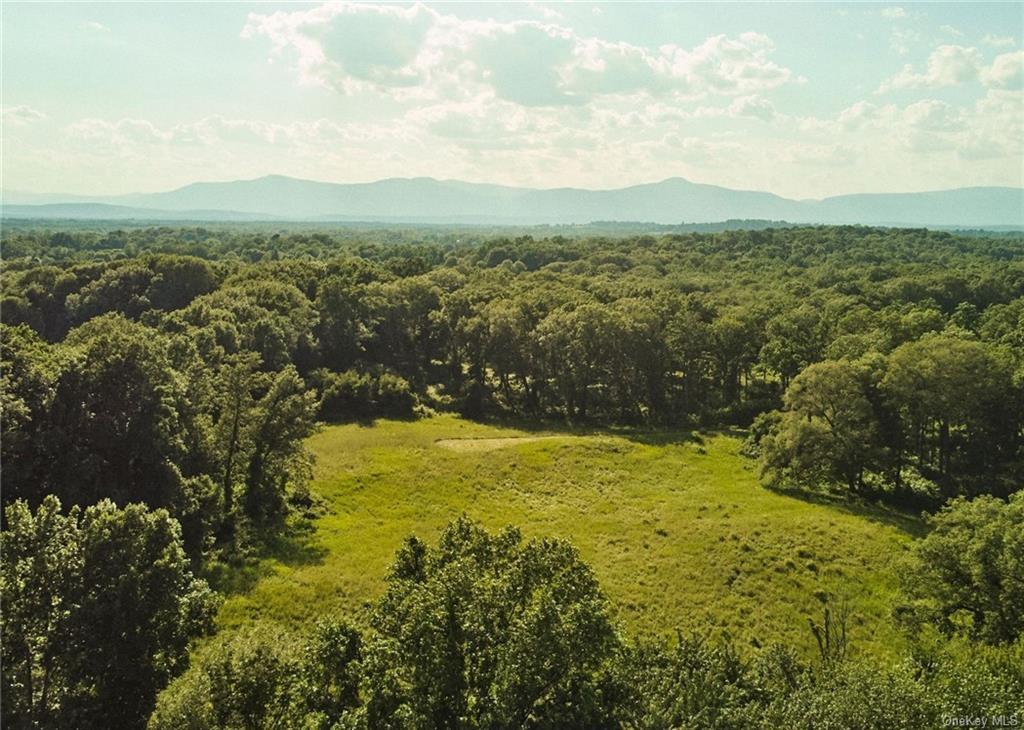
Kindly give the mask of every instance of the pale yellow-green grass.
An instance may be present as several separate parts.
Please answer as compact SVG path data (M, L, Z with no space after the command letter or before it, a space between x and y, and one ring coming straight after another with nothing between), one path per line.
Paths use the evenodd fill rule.
M814 645L807 618L820 619L822 595L847 596L853 609L851 629L854 650L889 655L902 643L889 618L896 589L894 569L920 525L915 521L879 510L812 501L769 491L758 485L755 464L740 454L741 439L724 433L693 438L686 432L580 434L515 430L473 423L449 415L418 421L325 427L307 443L316 458L314 490L324 502L324 512L307 531L282 541L255 569L234 577L234 589L218 616L222 630L265 619L296 628L320 615L335 614L363 624L367 606L383 592L386 572L403 539L412 534L432 542L448 522L462 513L492 529L515 524L528 536L552 536L570 540L593 570L610 599L619 624L631 634L673 635L676 630L727 633L743 645L784 641L808 653Z

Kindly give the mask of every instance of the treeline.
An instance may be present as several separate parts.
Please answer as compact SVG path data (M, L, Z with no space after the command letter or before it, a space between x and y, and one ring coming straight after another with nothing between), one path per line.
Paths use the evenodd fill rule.
M308 463L301 442L314 428L315 397L289 362L268 372L256 352L219 352L216 360L202 358L194 341L169 335L118 314L105 314L77 327L59 344L46 343L25 325L4 329L3 423L4 503L22 499L35 506L50 494L68 504L88 506L109 498L118 504L141 502L152 508L166 508L181 524L187 549L197 566L215 541L232 545L237 520L260 525L280 519L285 514L286 498L304 499Z
M80 367L49 352L84 348L106 326L136 333L157 369L187 390L175 426L197 464L170 457L184 481L208 474L230 507L243 490L227 483L253 472L247 493L267 492L283 473L262 477L263 456L238 468L218 463L232 437L220 418L228 411L210 399L239 367L254 379L239 403L261 400L273 375L291 392L314 388L321 418L334 420L411 415L417 404L478 417L501 414L602 423L736 425L756 424L754 449L763 454L767 477L781 484L829 485L903 503L936 505L954 494L1009 493L1024 484L1024 245L1019 238L964 238L938 232L836 226L621 239L502 239L462 241L457 232L255 232L237 228L67 232L15 231L4 239L5 252L37 254L5 260L3 318L9 325L27 324L43 342L30 345L29 334L7 336L6 361L59 360L62 366L32 365L44 398L60 397L57 370ZM10 454L48 473L24 479L36 493L61 493L63 476L49 466L53 454L74 452L56 436L48 441L21 437L13 439L30 451ZM39 425L32 413L66 413L45 402L26 410L25 433L64 434L70 424ZM8 367L11 397L28 403L34 395L18 391L19 367Z

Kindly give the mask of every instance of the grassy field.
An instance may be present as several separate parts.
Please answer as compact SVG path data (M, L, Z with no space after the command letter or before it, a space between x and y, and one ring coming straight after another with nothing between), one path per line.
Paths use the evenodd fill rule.
M575 434L498 428L443 416L420 421L326 427L308 442L316 458L314 489L324 503L323 514L307 528L279 541L262 561L220 583L230 593L218 617L222 630L265 619L293 626L325 613L341 613L361 624L367 604L380 594L393 553L410 533L432 542L446 522L463 513L493 529L509 524L520 526L526 535L569 538L595 571L622 625L633 633L672 635L676 629L727 632L742 644L784 641L810 651L813 641L806 619L820 617L822 592L848 597L854 610L852 632L855 649L886 654L900 645L888 616L895 588L894 567L921 525L884 511L817 502L767 491L758 485L754 463L739 454L740 438L725 434L699 436L684 432Z

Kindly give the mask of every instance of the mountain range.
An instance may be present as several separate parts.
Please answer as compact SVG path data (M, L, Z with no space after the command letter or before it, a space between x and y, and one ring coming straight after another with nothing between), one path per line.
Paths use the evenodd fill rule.
M12 218L53 218L223 221L227 220L352 221L407 223L574 224L601 221L637 221L663 224L702 223L735 219L753 219L808 223L962 227L1024 226L1024 188L978 187L916 193L843 195L816 200L793 200L766 192L737 190L675 178L612 190L567 188L535 189L426 178L392 178L370 183L336 184L272 175L251 180L194 183L168 192L101 197L3 192L2 216Z

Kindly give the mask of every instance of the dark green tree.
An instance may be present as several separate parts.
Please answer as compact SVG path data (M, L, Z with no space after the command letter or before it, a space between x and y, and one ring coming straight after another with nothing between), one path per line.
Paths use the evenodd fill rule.
M367 643L365 705L360 710L360 722L370 727L416 726L425 728L478 727L600 727L608 724L600 690L603 664L612 656L618 641L607 614L607 604L592 574L569 544L548 540L523 541L518 531L511 528L493 536L464 518L447 527L435 549L412 537L400 551L388 579L388 588L372 619L376 632Z
M985 494L970 500L960 498L952 501L930 519L932 531L915 545L913 558L902 571L902 583L909 602L902 610L903 618L911 622L923 620L933 623L944 633L951 634L961 631L974 638L992 643L1011 642L1024 634L1024 493L1017 493L1007 502Z
M179 524L164 510L150 511L138 504L119 509L106 500L84 510L74 507L65 516L56 497L47 497L34 514L24 502L15 502L5 510L7 527L0 538L0 582L5 614L3 626L3 724L7 727L135 728L144 726L158 691L187 666L189 640L210 628L216 601L204 582L193 577L182 545Z

